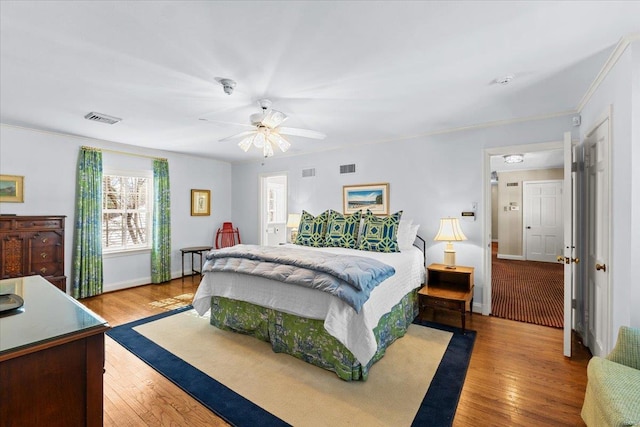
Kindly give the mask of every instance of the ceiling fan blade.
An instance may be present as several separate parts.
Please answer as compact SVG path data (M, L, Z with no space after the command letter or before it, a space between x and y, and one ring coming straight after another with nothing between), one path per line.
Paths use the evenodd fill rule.
M224 138L219 140L219 142L224 142L230 140L239 138L254 134L257 132L254 130L252 131L246 131L227 137Z
M326 139L326 134L319 132L311 130L285 127L281 127L276 130L281 134L286 135L302 136L303 137L317 139Z

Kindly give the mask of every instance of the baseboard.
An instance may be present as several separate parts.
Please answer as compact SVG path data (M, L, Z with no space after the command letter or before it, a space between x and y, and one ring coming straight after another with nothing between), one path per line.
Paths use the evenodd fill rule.
M521 255L515 255L501 254L497 254L497 258L499 259L516 260L521 260L521 261L525 260L523 256Z
M120 282L112 283L103 285L103 293L107 292L111 292L129 288L151 284L151 276L144 277ZM172 279L176 279L181 278L181 271L172 272L171 277Z

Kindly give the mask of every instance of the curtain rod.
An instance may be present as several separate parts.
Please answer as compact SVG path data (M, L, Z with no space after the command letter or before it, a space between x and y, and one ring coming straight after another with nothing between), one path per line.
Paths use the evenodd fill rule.
M166 161L167 159L165 158L134 153L127 152L116 150L107 149L91 147L87 146L82 146L81 148L85 149L98 151L111 153L131 156L138 157L147 158L155 160L161 160Z

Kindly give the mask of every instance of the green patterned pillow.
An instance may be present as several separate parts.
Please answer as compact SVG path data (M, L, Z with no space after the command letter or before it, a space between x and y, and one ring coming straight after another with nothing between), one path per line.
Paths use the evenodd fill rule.
M361 217L361 211L357 211L352 215L343 215L336 211L331 210L329 216L328 225L325 240L325 247L341 247L353 249L357 248L357 240Z
M316 217L303 210L302 212L301 219L295 244L314 247L323 247L324 245L328 218L330 210L329 209Z
M397 212L389 216L377 217L369 210L366 211L364 225L359 249L362 250L377 252L400 252L397 240L397 235L398 227L403 211Z

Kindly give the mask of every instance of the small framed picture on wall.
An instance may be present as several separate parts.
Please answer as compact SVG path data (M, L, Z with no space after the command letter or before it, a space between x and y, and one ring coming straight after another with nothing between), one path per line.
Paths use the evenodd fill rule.
M191 189L191 216L210 216L210 207L211 203L210 194L210 190L198 189Z
M23 188L24 176L4 175L0 175L0 202L5 202L24 203L24 195Z

